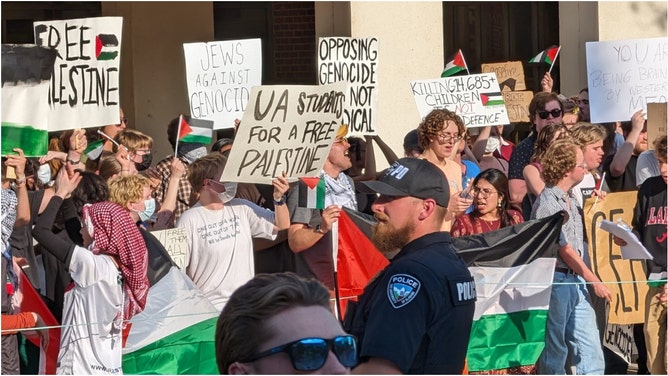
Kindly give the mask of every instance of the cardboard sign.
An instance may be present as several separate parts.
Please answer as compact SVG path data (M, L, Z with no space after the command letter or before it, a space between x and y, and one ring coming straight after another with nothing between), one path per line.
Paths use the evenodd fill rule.
M598 200L595 208L591 209L595 199L591 198L586 200L583 208L585 215L585 228L589 241L589 253L592 270L603 282L611 282L607 286L613 296L609 314L608 324L631 324L644 322L645 306L645 299L648 289L644 268L643 260L622 260L621 248L613 243L611 234L599 228L598 223L604 219L615 222L619 217L629 225L632 220L634 207L637 200L637 191L626 192L608 193L603 200Z
M48 121L48 130L52 131L99 126L119 123L119 75L121 52L122 28L123 17L101 17L97 18L75 19L60 21L40 21L34 23L35 45L53 48L58 51L48 96L48 102L51 108Z
M495 73L486 73L409 82L421 118L425 117L434 109L445 108L459 115L467 128L495 125L504 125L510 122L504 101Z
M634 113L641 109L647 111L647 103L665 103L668 99L668 37L658 38L598 42L586 42L586 49L587 71L591 118L591 123L599 123L619 121L629 121Z
M186 256L189 242L188 239L187 228L174 228L150 232L160 241L173 261L180 269L185 271L185 267L187 263Z
M230 181L265 184L271 184L271 180L285 171L290 181L296 181L297 177L317 176L324 164L341 123L346 99L345 93L346 83L340 83L317 86L255 86L251 93L249 106L244 114L243 124L236 133L235 145L231 150L221 181Z
M647 114L647 133L648 149L654 149L653 143L656 138L667 134L668 114L667 116L668 104L666 103L648 103Z
M318 45L318 80L320 85L341 82L349 83L346 90L347 102L343 113L342 124L349 124L349 135L377 135L378 116L374 116L377 110L378 90L377 76L378 52L378 38L372 38L330 37L332 38L320 38Z
M533 91L501 91L504 99L510 122L530 122L529 105L534 96Z
M2 44L2 94L1 115L2 125L0 135L2 155L15 154L13 148L21 148L26 156L31 157L46 155L48 148L48 93L56 54L55 50L33 45L6 45ZM15 169L11 168L12 174Z
M261 85L262 75L262 54L261 39L245 39L247 40L219 41L204 43L188 43L183 45L186 67L186 76L191 117L198 119L204 119L214 121L214 129L233 128L235 119L241 119L244 112L248 106L251 88L257 85Z
M523 66L521 61L508 61L510 62L497 63L481 64L481 69L482 73L495 73L500 87L502 91L522 91L526 90L525 80Z

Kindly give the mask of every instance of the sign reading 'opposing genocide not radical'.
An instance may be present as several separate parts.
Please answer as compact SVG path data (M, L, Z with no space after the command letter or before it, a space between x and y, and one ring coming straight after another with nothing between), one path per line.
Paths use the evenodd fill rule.
M48 96L48 103L51 109L48 120L48 131L55 131L80 127L91 127L110 124L117 124L119 120L119 74L122 32L122 17L101 17L93 18L34 22L35 45L56 49L58 53L55 63Z
M214 121L214 129L230 128L234 127L234 119L241 118L248 105L251 88L257 85L261 85L262 73L262 58L261 39L248 39L246 40L218 41L203 43L188 43L183 45L186 65L186 74L191 117L198 119L205 119Z
M281 175L284 170L292 182L298 177L316 176L324 164L339 127L345 105L345 82L327 85L315 86L254 86L251 92L249 105L243 117L243 126L239 128L234 145L240 144L245 147L233 147L220 181L231 181L266 184L270 184L272 178Z
M629 121L634 113L639 109L647 110L647 103L662 103L668 101L668 37L630 40L593 42L586 42L586 55L591 121L597 123L620 121Z
M486 73L409 82L421 119L426 116L434 109L445 108L454 112L462 118L466 127L477 127L495 125L504 125L509 123L508 115L495 73Z
M378 53L378 38L373 38L330 37L332 38L320 38L318 46L318 70L319 84L329 84L339 82L345 82L350 83L346 89L347 101L343 111L342 123L349 125L350 135L372 135L377 133L377 118L376 114L378 93L377 73Z

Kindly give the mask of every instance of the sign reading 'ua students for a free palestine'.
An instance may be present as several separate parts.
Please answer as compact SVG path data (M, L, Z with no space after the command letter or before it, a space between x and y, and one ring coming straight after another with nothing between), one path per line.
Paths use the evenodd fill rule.
M121 51L122 27L123 17L101 17L93 18L34 22L35 45L56 49L58 53L54 66L48 97L48 102L51 109L48 120L48 131L71 129L75 127L91 127L119 123L119 75Z

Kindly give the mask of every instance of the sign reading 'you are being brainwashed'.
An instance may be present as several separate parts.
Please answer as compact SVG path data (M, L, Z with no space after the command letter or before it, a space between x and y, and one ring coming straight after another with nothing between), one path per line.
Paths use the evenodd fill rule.
M189 43L183 45L186 64L186 74L190 107L190 113L193 118L210 120L214 122L214 129L230 128L234 126L234 120L241 118L248 105L252 86L260 85L262 78L262 58L261 39L248 39L246 40L218 41L203 43Z
M48 94L48 103L51 109L48 121L49 131L114 124L119 123L119 76L122 30L122 17L100 17L54 21L40 21L34 23L35 44L41 46L57 50L58 55L54 64L54 69Z
M318 70L319 84L329 84L339 82L347 82L346 103L343 114L342 123L349 125L350 135L372 135L377 134L377 118L376 114L378 93L377 71L378 57L378 38L368 38L329 37L331 38L320 38L318 45Z

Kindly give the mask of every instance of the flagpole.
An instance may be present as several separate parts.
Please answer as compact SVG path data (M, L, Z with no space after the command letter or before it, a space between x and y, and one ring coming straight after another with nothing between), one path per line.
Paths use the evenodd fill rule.
M332 234L332 251L334 270L334 280L335 302L335 311L336 315L341 323L343 323L343 319L340 307L340 299L338 281L338 241L339 235L338 220L332 224L331 232Z
M102 131L98 129L97 132L99 134L106 138L116 145L117 147L121 146L115 140L106 134Z
M551 73L551 71L554 65L555 61L556 61L560 51L561 46L559 46L556 55L555 53L555 57L551 64L550 68L548 72L549 73Z
M465 67L467 71L467 74L470 75L470 72L467 64L463 54L461 51L461 49L459 49L459 54L461 55L462 59L464 62Z
M174 157L176 158L178 154L177 155L179 141L180 137L180 130L183 118L183 117L182 113L179 117L179 121L177 127L177 132L175 146L175 150Z

